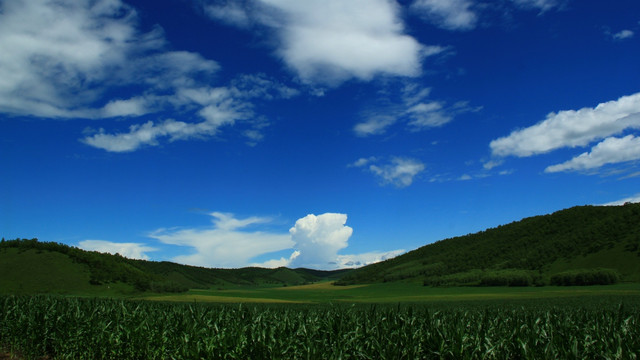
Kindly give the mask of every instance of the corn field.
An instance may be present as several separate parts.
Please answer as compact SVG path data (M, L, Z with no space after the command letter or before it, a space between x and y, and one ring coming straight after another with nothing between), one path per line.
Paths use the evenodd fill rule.
M369 305L243 305L174 304L106 299L83 299L46 296L25 297L1 296L0 301L0 350L28 359L359 359L637 359L640 354L640 307L621 303L604 306L560 306L531 302L531 305L490 303L478 305L401 305L393 306Z

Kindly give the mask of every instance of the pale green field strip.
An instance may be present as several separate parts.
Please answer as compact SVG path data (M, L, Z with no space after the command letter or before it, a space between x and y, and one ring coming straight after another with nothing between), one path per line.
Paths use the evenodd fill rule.
M185 294L146 296L144 300L192 302L233 303L320 303L335 302L358 303L384 303L449 301L498 300L515 300L576 297L584 296L597 297L635 297L640 298L640 284L623 284L603 286L561 287L550 286L537 288L533 287L520 288L498 287L465 287L437 288L425 287L415 284L382 284L343 286L335 286L327 282L308 285L277 288L254 288L246 289L238 288L226 290L192 290Z
M145 300L175 302L202 302L225 303L304 303L304 301L293 301L270 298L254 298L237 296L225 296L203 295L198 295L186 294L184 295L165 295L145 297L143 299Z

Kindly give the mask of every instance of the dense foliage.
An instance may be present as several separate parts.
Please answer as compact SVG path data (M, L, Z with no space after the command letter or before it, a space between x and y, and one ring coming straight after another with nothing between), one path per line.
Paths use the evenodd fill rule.
M7 240L3 238L0 242L0 252L4 249L16 249L20 252L34 251L39 252L54 252L63 254L71 259L75 263L82 265L90 273L89 282L93 285L100 285L118 282L128 284L139 291L170 292L182 292L192 288L206 288L229 285L298 285L336 277L345 271L322 271L306 269L295 269L281 268L275 269L253 268L229 269L213 269L193 266L189 266L168 262L158 262L130 259L121 256L84 250L55 242L41 242L36 239L23 239ZM25 268L21 271L29 271L29 264L23 264ZM2 274L7 277L12 274Z
M619 279L619 274L615 271L608 269L577 269L552 275L550 280L552 285L567 286L599 285L605 285L617 283Z
M604 304L520 303L493 303L444 305L370 306L329 305L325 306L269 306L177 304L49 297L0 297L0 347L28 358L75 359L426 359L484 359L637 358L640 354L640 311L637 301L625 305L608 302Z
M464 284L479 285L493 283L515 283L517 279L505 279L520 272L520 280L536 285L546 283L553 273L549 273L550 265L558 261L569 261L594 254L605 254L609 251L619 251L619 257L613 261L608 260L607 266L598 263L605 255L593 259L593 267L615 267L622 276L636 282L640 261L640 203L621 206L581 206L559 211L553 214L528 218L506 225L469 235L438 241L392 259L356 270L344 276L339 283L343 285L361 283L396 281L411 279L421 280L428 284L459 285ZM499 274L500 271L510 271L511 275Z

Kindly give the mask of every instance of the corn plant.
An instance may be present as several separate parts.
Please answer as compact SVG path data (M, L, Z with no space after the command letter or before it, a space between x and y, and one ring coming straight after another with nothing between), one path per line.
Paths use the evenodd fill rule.
M28 359L48 358L53 359L558 359L598 358L619 359L637 359L640 354L640 305L607 303L601 304L584 304L538 303L510 304L491 302L477 304L363 305L244 305L173 304L105 299L81 299L46 296L24 297L0 296L0 349L5 352L15 352Z

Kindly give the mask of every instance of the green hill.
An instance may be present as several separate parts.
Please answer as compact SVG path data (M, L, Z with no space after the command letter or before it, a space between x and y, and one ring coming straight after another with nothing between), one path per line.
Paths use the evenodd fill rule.
M476 233L439 241L422 247L392 259L355 270L345 275L337 284L343 285L365 283L405 281L422 282L426 285L542 285L550 283L563 284L563 278L571 278L577 283L590 283L587 279L612 276L622 281L640 282L640 204L626 204L622 206L581 206L560 211L547 215L533 217Z
M157 292L180 292L195 288L226 288L236 286L283 286L298 285L337 278L349 270L331 271L320 271L308 269L290 269L286 268L270 269L259 268L223 269L214 269L184 265L168 262L158 262L128 259L121 256L87 251L61 244L50 242L40 242L36 239L20 239L5 241L0 242L0 294L34 294L43 293L101 295L133 294L146 291Z

